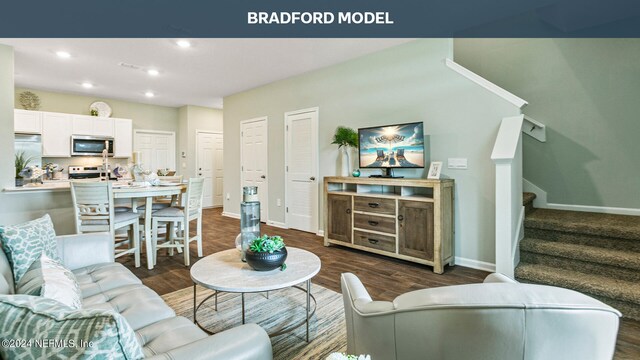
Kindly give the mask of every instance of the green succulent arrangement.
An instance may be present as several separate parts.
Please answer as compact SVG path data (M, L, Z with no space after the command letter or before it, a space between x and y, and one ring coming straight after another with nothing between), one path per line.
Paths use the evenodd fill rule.
M332 144L337 144L340 148L344 146L358 148L358 133L353 129L348 127L340 126L336 128L333 138Z
M15 154L15 166L16 176L14 177L18 178L19 177L21 172L28 166L32 159L26 155L24 151L22 151Z
M279 250L284 249L285 245L284 241L281 236L269 236L265 234L253 240L250 245L249 249L253 252L265 252L272 253Z

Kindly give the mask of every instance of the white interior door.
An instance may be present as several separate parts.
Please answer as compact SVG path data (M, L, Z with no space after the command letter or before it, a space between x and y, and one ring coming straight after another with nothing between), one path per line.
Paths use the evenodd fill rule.
M197 175L204 178L203 207L222 206L222 185L223 171L222 163L223 159L222 155L222 134L218 133L204 132L197 132L197 140L196 144L197 150Z
M268 190L267 167L268 149L267 122L267 118L264 117L241 122L241 186L257 186L259 198L261 204L260 209L261 221L265 223L268 218Z
M142 164L145 169L155 172L159 169L168 169L175 170L175 133L171 132L164 132L148 130L134 130L134 151L141 152Z
M318 230L318 115L318 109L285 113L286 150L285 148L286 164L286 221L288 227L314 233Z

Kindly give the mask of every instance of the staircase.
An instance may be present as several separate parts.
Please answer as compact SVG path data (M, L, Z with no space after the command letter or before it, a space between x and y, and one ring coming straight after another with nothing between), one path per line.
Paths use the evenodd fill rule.
M515 271L516 279L522 282L550 285L572 289L592 296L621 311L625 317L640 320L640 216L631 216L544 209L537 209L532 206L536 194L524 193L523 197L525 209L525 237L520 243L520 262Z

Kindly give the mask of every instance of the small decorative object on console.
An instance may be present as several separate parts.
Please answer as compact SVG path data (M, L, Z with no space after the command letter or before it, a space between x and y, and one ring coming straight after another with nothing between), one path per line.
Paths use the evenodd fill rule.
M360 177L361 173L359 169L355 169L352 173L352 176L355 177Z
M435 162L431 162L428 173L427 178L430 179L439 179L441 174L442 166L443 163L439 161L433 161Z
M273 236L271 237L266 234L258 238L254 239L251 243L249 248L246 252L246 258L247 262L254 270L261 271L269 271L278 268L285 271L286 267L284 263L287 257L287 251L282 237L278 236Z

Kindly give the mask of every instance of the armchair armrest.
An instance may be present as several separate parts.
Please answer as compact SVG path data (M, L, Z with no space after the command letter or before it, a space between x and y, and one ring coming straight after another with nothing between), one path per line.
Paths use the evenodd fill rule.
M387 301L373 301L362 283L357 276L351 273L343 273L341 276L341 281L343 294L347 294L348 299L352 302L354 309L363 314L372 314L386 312L394 310L394 304Z
M270 340L266 332L259 326L255 324L247 324L224 331L177 348L165 353L154 356L149 359L156 360L250 360L272 360L272 348Z
M507 276L500 273L493 273L489 275L484 279L483 283L509 283L515 284L519 283L515 280Z
M98 233L74 235L60 236L56 237L58 248L58 254L66 267L72 270L95 264L102 263L114 262L114 242L109 233Z

